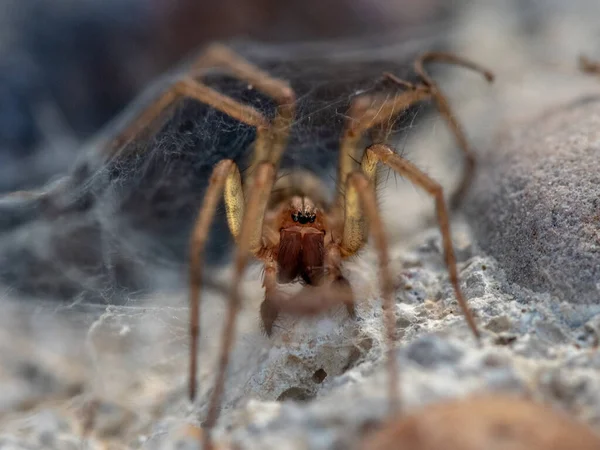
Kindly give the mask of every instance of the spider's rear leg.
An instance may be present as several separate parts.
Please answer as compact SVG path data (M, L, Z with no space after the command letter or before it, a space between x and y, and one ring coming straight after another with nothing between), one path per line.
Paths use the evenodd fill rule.
M287 82L271 76L221 44L213 44L197 58L188 71L183 75L182 79L171 86L140 113L113 141L111 148L112 153L116 152L142 132L158 118L160 114L182 97L190 97L207 104L243 122L249 123L239 116L251 117L259 112L248 106L245 106L203 84L197 79L209 68L219 68L228 71L231 75L275 100L279 106L270 128L261 136L257 136L250 173L254 172L258 163L268 161L277 167L280 157L286 146L290 127L294 119L296 95Z
M473 180L475 170L476 162L475 154L469 143L463 128L456 118L454 113L447 98L439 88L437 84L425 69L425 64L434 62L445 63L466 68L480 74L489 82L493 82L494 78L494 74L487 69L469 60L450 53L440 52L427 52L420 56L415 62L414 67L416 72L430 92L440 113L450 129L463 153L465 165L460 183L456 189L452 194L450 200L450 205L451 209L457 208L464 197Z
M263 161L268 161L278 168L280 158L287 144L288 134L295 116L296 97L294 92L288 83L272 76L248 61L227 47L221 44L211 44L194 62L189 72L191 76L195 76L206 68L217 67L227 70L235 77L246 82L253 88L272 98L279 105L272 123L271 147L267 153L254 152L250 173L256 169L256 165Z
M403 91L390 98L386 98L382 101L375 101L372 95L362 95L354 100L348 113L349 120L340 143L340 156L338 168L338 183L342 188L349 174L357 168L356 161L360 158L358 145L364 133L369 130L375 129L376 142L385 143L392 125L397 117L415 103L433 98L440 113L448 125L464 155L465 161L464 173L458 188L451 196L451 205L454 209L460 202L472 180L475 167L475 156L467 140L464 132L460 124L456 119L448 101L435 82L424 69L424 64L432 62L443 62L458 65L481 73L489 82L493 81L494 75L484 68L466 59L448 53L434 52L427 52L415 61L415 71L423 83L415 84L400 79L389 73L383 75L399 86ZM340 208L343 203L343 192L339 191L335 204Z

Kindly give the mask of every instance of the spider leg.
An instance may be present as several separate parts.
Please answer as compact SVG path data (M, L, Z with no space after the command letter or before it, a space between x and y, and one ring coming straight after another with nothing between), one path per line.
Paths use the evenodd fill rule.
M224 191L228 223L231 232L238 244L235 262L235 278L231 289L215 385L210 401L206 425L208 429L204 436L204 448L210 448L210 431L216 422L225 379L225 374L234 337L235 325L240 306L239 285L250 253L258 254L262 247L262 225L269 197L274 181L275 171L286 145L295 110L295 95L287 83L271 77L222 46L212 46L193 65L186 78L176 83L151 105L121 134L130 140L152 122L167 108L181 97L189 97L207 104L239 121L256 127L257 135L254 145L252 178L246 181L252 187L247 204L244 206L244 193L238 168L232 161L224 160L216 166L193 232L190 260L190 328L191 340L189 393L192 401L196 392L197 348L199 332L199 298L202 279L202 255L207 237L221 193ZM240 103L214 90L194 79L199 69L214 66L228 69L236 77L247 82L265 94L274 98L279 105L275 119L269 124L263 115L254 108Z
M358 171L350 174L347 181L346 198L351 200L350 204L346 203L346 219L343 226L356 224L356 216L360 216L362 221L363 214L359 211L363 211L370 225L379 262L379 276L383 299L384 323L386 331L387 349L387 359L389 378L389 388L392 412L397 409L399 399L396 357L394 350L395 334L395 321L393 293L394 289L389 263L388 242L381 216L378 207L374 189L367 175ZM363 244L366 240L364 233L367 227L362 227L358 236L348 239L349 236L345 228L341 248L342 253L348 255L357 247L353 243L359 238ZM359 200L361 208L355 209L359 205L352 200ZM350 232L356 232L356 228L352 226ZM344 246L351 243L351 249ZM355 217L349 219L349 215Z
M238 244L234 260L234 271L225 322L222 334L215 385L209 402L207 418L205 424L207 431L204 435L203 442L203 448L210 448L210 431L214 426L218 418L221 399L223 393L226 373L230 354L235 336L235 330L236 322L241 303L239 287L251 253L258 253L262 246L261 240L264 215L275 178L275 166L267 161L258 165L249 190L248 199L238 240Z
M189 272L190 280L189 294L190 308L190 340L189 393L190 401L194 401L196 393L198 342L200 327L200 299L203 270L203 258L205 246L208 236L221 195L224 195L229 227L234 237L238 236L244 209L244 200L239 170L232 160L223 160L215 166L195 224L191 235Z
M279 107L272 123L272 146L268 155L254 152L254 161L252 167L263 161L270 161L277 170L280 157L286 147L288 136L295 114L295 107L296 97L294 92L287 82L276 78L252 64L222 44L212 44L206 50L194 63L192 67L192 73L207 67L219 67L227 70L238 79L245 81L252 87L275 100Z
M274 99L279 106L269 130L270 136L266 137L267 129L263 131L256 141L251 168L255 169L259 162L268 161L276 165L286 146L290 129L295 113L295 95L289 84L282 80L273 77L247 61L223 45L213 43L193 63L191 67L184 75L183 85L195 83L201 87L195 86L190 96L189 86L179 86L181 82L176 83L154 101L130 124L117 137L112 145L113 152L119 150L125 144L133 139L146 128L165 110L181 97L192 97L250 125L256 125L256 120L251 123L232 114L232 105L243 111L245 116L255 119L260 115L262 122L266 124L266 119L257 111L249 106L244 106L230 98L215 91L197 80L207 68L218 68L226 70L234 77L247 83L251 87ZM200 94L200 90L205 92Z
M437 217L443 240L445 262L449 273L449 277L459 304L470 328L476 339L480 341L480 335L474 318L460 288L455 255L451 237L448 208L445 203L442 187L436 182L410 162L394 152L389 146L382 144L376 144L368 147L365 152L364 160L366 160L365 166L371 166L374 161L380 161L425 190L430 195L435 199ZM349 236L346 240L346 232L343 239L342 246L353 243L361 239L366 240L365 229L356 228L355 233L363 233L356 236ZM360 210L357 214L346 208L346 215L360 215ZM346 222L351 222L359 219L346 217Z
M456 118L450 106L448 99L439 88L437 84L425 69L425 64L432 62L439 62L446 63L463 67L479 73L489 82L493 82L494 78L494 74L485 68L471 61L453 54L441 52L427 52L420 56L415 62L414 67L415 71L429 90L441 115L448 125L464 155L465 165L462 178L457 188L450 198L450 206L452 210L458 207L472 182L474 174L476 162L475 155L467 139L463 128Z
M489 82L493 82L495 77L491 71L482 66L467 59L451 53L441 52L427 52L418 57L414 64L415 71L427 86L437 85L435 82L424 68L425 64L432 62L441 62L463 67L479 73Z
M125 145L142 133L158 118L163 111L173 105L177 100L187 97L208 105L246 124L256 127L257 133L255 144L255 152L268 155L269 147L269 124L266 118L254 108L240 103L191 78L184 78L170 87L141 112L126 128L115 137L109 150L109 156L113 156L123 149Z
M452 196L451 203L453 208L457 206L464 195L472 180L475 166L475 157L462 128L451 109L448 101L435 82L425 70L424 65L430 62L443 62L462 66L481 73L489 82L493 81L494 76L491 72L468 60L452 54L437 52L428 52L419 57L415 63L415 71L422 80L422 84L414 84L387 73L383 75L405 90L391 98L376 102L371 95L363 95L354 100L349 111L349 121L344 132L340 145L340 158L338 168L338 183L343 188L347 176L356 169L356 162L359 150L358 146L363 135L366 131L375 128L373 133L374 141L384 143L396 117L416 102L434 99L438 109L454 135L465 157L465 172L457 190ZM343 203L343 192L339 190L336 205L339 209Z
M205 243L218 201L223 190L225 191L225 201L228 224L234 238L238 240L241 230L244 213L244 198L239 171L233 162L226 160L219 164L216 168L193 232L190 254L190 311L191 315L190 330L191 334L189 396L193 401L196 391L197 356L199 329L199 308L201 281L202 257ZM182 96L190 97L207 104L242 122L256 126L257 136L254 146L254 161L268 160L276 164L282 151L277 149L269 135L269 126L264 116L252 107L241 104L193 79L187 78L177 83L144 112L133 125L135 129L142 129L155 119L167 105ZM258 225L248 241L251 251L256 252L261 246L262 226ZM246 64L246 68L238 58L236 66L243 66L233 71L243 79L254 80L252 65ZM261 208L258 212L261 224L266 206L266 200L264 200ZM278 143L285 145L285 140L280 135ZM273 160L275 150L277 159Z
M403 112L413 104L420 101L429 99L431 95L428 89L412 89L398 93L392 97L382 101L370 95L363 95L356 98L350 107L348 113L349 118L341 139L337 178L339 187L335 203L336 209L341 209L344 204L344 190L349 174L357 169L356 161L360 158L359 151L359 144L365 132L372 128L393 123L394 118ZM379 130L377 136L385 135Z

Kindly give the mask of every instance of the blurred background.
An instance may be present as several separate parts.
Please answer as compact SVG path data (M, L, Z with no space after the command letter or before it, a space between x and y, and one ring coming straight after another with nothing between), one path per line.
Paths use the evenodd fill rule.
M269 42L288 42L351 39L373 40L388 36L396 43L426 36L438 38L438 43L448 47L478 47L483 55L498 50L502 42L491 42L486 36L504 42L504 50L523 56L556 60L565 49L593 52L600 41L599 33L592 25L598 13L595 0L577 0L566 3L558 0L379 0L288 0L222 0L217 2L189 0L5 0L1 4L0 25L0 192L32 188L45 182L67 168L83 142L116 114L152 80L199 47L214 40L251 39Z
M291 42L379 35L401 31L405 37L412 32L439 34L463 6L461 1L421 0L333 0L325 2L318 0L223 0L218 2L190 0L28 0L4 0L0 17L0 192L36 187L66 168L83 141L114 116L150 81L197 48L211 41L248 38L272 42Z

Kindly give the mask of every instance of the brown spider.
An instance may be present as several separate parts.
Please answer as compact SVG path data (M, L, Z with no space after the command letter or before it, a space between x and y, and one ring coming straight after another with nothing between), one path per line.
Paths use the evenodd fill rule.
M222 338L216 381L210 401L204 436L205 448L209 446L211 429L216 424L229 354L233 344L235 324L241 303L239 285L251 255L263 261L265 298L259 311L265 332L270 335L278 313L314 314L340 302L344 302L350 314L354 315L354 301L349 283L341 273L342 260L355 254L365 245L370 227L378 255L388 345L391 350L394 338L393 285L388 263L388 244L378 209L374 186L377 166L381 162L422 188L435 199L437 215L443 238L445 260L456 296L472 332L479 339L479 335L474 319L460 290L447 210L441 186L382 142L370 146L363 152L358 148L365 132L374 128L378 131L416 102L433 99L453 132L465 156L467 170L452 202L457 202L464 193L472 176L475 161L462 130L453 115L447 100L424 68L426 62L447 62L477 71L492 82L493 74L467 60L445 53L425 53L416 60L414 67L421 83L414 84L386 75L396 86L396 94L386 99L365 95L357 96L348 111L349 119L340 141L338 185L342 187L332 205L325 202L321 180L314 176L301 172L276 180L279 165L295 115L296 102L295 93L286 82L272 77L223 46L213 45L195 61L186 77L177 82L140 114L138 118L118 136L113 148L117 149L134 138L167 108L180 98L187 97L206 104L246 124L256 127L256 137L251 165L243 182L238 168L232 160L224 159L215 166L192 234L190 246L190 356L189 397L193 401L196 394L196 377L199 325L199 309L204 248L219 200L224 197L229 228L237 244L228 308ZM212 89L197 79L202 70L218 67L275 100L278 106L275 118L270 123L258 110L238 102ZM392 405L398 400L396 365L393 351L389 351L388 366ZM293 298L284 298L277 285L301 279L308 285ZM355 170L356 160L360 160L360 170Z

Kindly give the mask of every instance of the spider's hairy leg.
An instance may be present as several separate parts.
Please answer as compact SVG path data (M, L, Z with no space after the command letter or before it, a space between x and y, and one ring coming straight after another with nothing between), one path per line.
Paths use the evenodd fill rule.
M456 117L445 94L440 90L437 84L425 69L425 64L430 63L445 63L463 67L479 73L489 82L493 82L494 78L494 74L487 69L469 60L450 53L438 52L428 52L423 54L415 61L414 65L415 71L429 90L441 115L448 125L464 155L465 165L461 181L450 199L450 207L453 209L457 208L460 204L472 182L475 170L476 162L475 154L470 145L467 139L463 128L456 118Z
M170 107L182 97L176 86L172 85L158 97L156 98L148 105L120 131L109 143L106 150L108 154L107 156L111 157L118 153L122 148L141 134L151 124L159 117L161 113Z
M275 179L275 166L267 161L258 165L249 190L247 201L234 259L234 271L225 322L223 329L215 383L209 403L207 418L205 424L207 431L204 435L203 442L203 448L210 449L210 431L214 426L218 418L220 404L224 386L229 357L235 336L235 329L237 318L241 305L241 301L239 289L241 281L251 253L258 254L262 247L262 234L263 222L269 198Z
M353 254L366 242L366 221L369 222L379 262L379 277L382 294L387 346L387 359L389 378L389 392L392 411L396 410L399 402L398 379L396 360L394 349L395 336L394 289L389 264L388 242L384 227L378 207L374 188L371 181L364 173L358 171L350 174L347 180L344 231L340 251L346 256Z
M344 189L348 175L357 169L356 161L360 158L359 152L363 149L358 147L365 132L375 127L382 126L389 128L387 124L392 123L398 115L417 102L429 99L431 95L428 90L418 89L414 89L397 93L393 97L382 100L369 95L362 95L353 100L348 112L349 117L340 142L340 149L337 178L339 189L336 196L335 207L341 209L344 204ZM381 132L377 134L383 137L384 133Z
M582 72L592 74L600 74L600 62L592 60L585 56L581 55L579 58L579 67Z
M425 64L432 62L445 63L463 67L481 74L489 82L493 82L495 77L492 71L466 58L461 57L452 53L442 52L425 52L417 58L414 64L415 71L427 86L431 86L436 84L432 78L424 68Z
M196 394L197 372L197 362L200 316L200 297L202 282L203 259L206 242L219 200L224 194L228 223L232 234L237 238L241 225L244 209L244 200L239 170L232 160L223 160L214 167L206 193L191 235L189 271L190 281L189 291L190 313L190 329L189 390L189 399L193 402Z
M160 115L163 111L171 106L178 100L182 98L189 98L208 105L222 112L243 123L256 127L257 133L255 144L255 152L264 154L268 154L269 144L269 121L257 110L250 106L242 104L229 97L218 92L202 83L191 78L184 78L171 86L148 106L122 131L116 136L108 150L111 157L118 152L128 143L146 130Z
M382 144L370 145L366 150L364 158L368 158L370 162L374 159L388 166L424 190L434 198L437 217L443 241L445 262L449 273L449 277L459 304L467 322L472 332L479 342L480 335L474 318L460 287L456 259L452 242L449 219L449 213L444 198L443 190L441 185L424 173L414 165L394 152L389 146Z
M211 44L194 62L191 69L191 73L196 73L201 70L211 67L219 67L227 70L235 77L248 83L251 87L272 98L279 105L272 125L271 148L266 152L255 150L250 168L255 169L257 164L263 161L270 161L277 169L280 157L286 147L290 129L295 116L296 96L289 84L285 81L272 76L251 63L227 47L221 44Z

